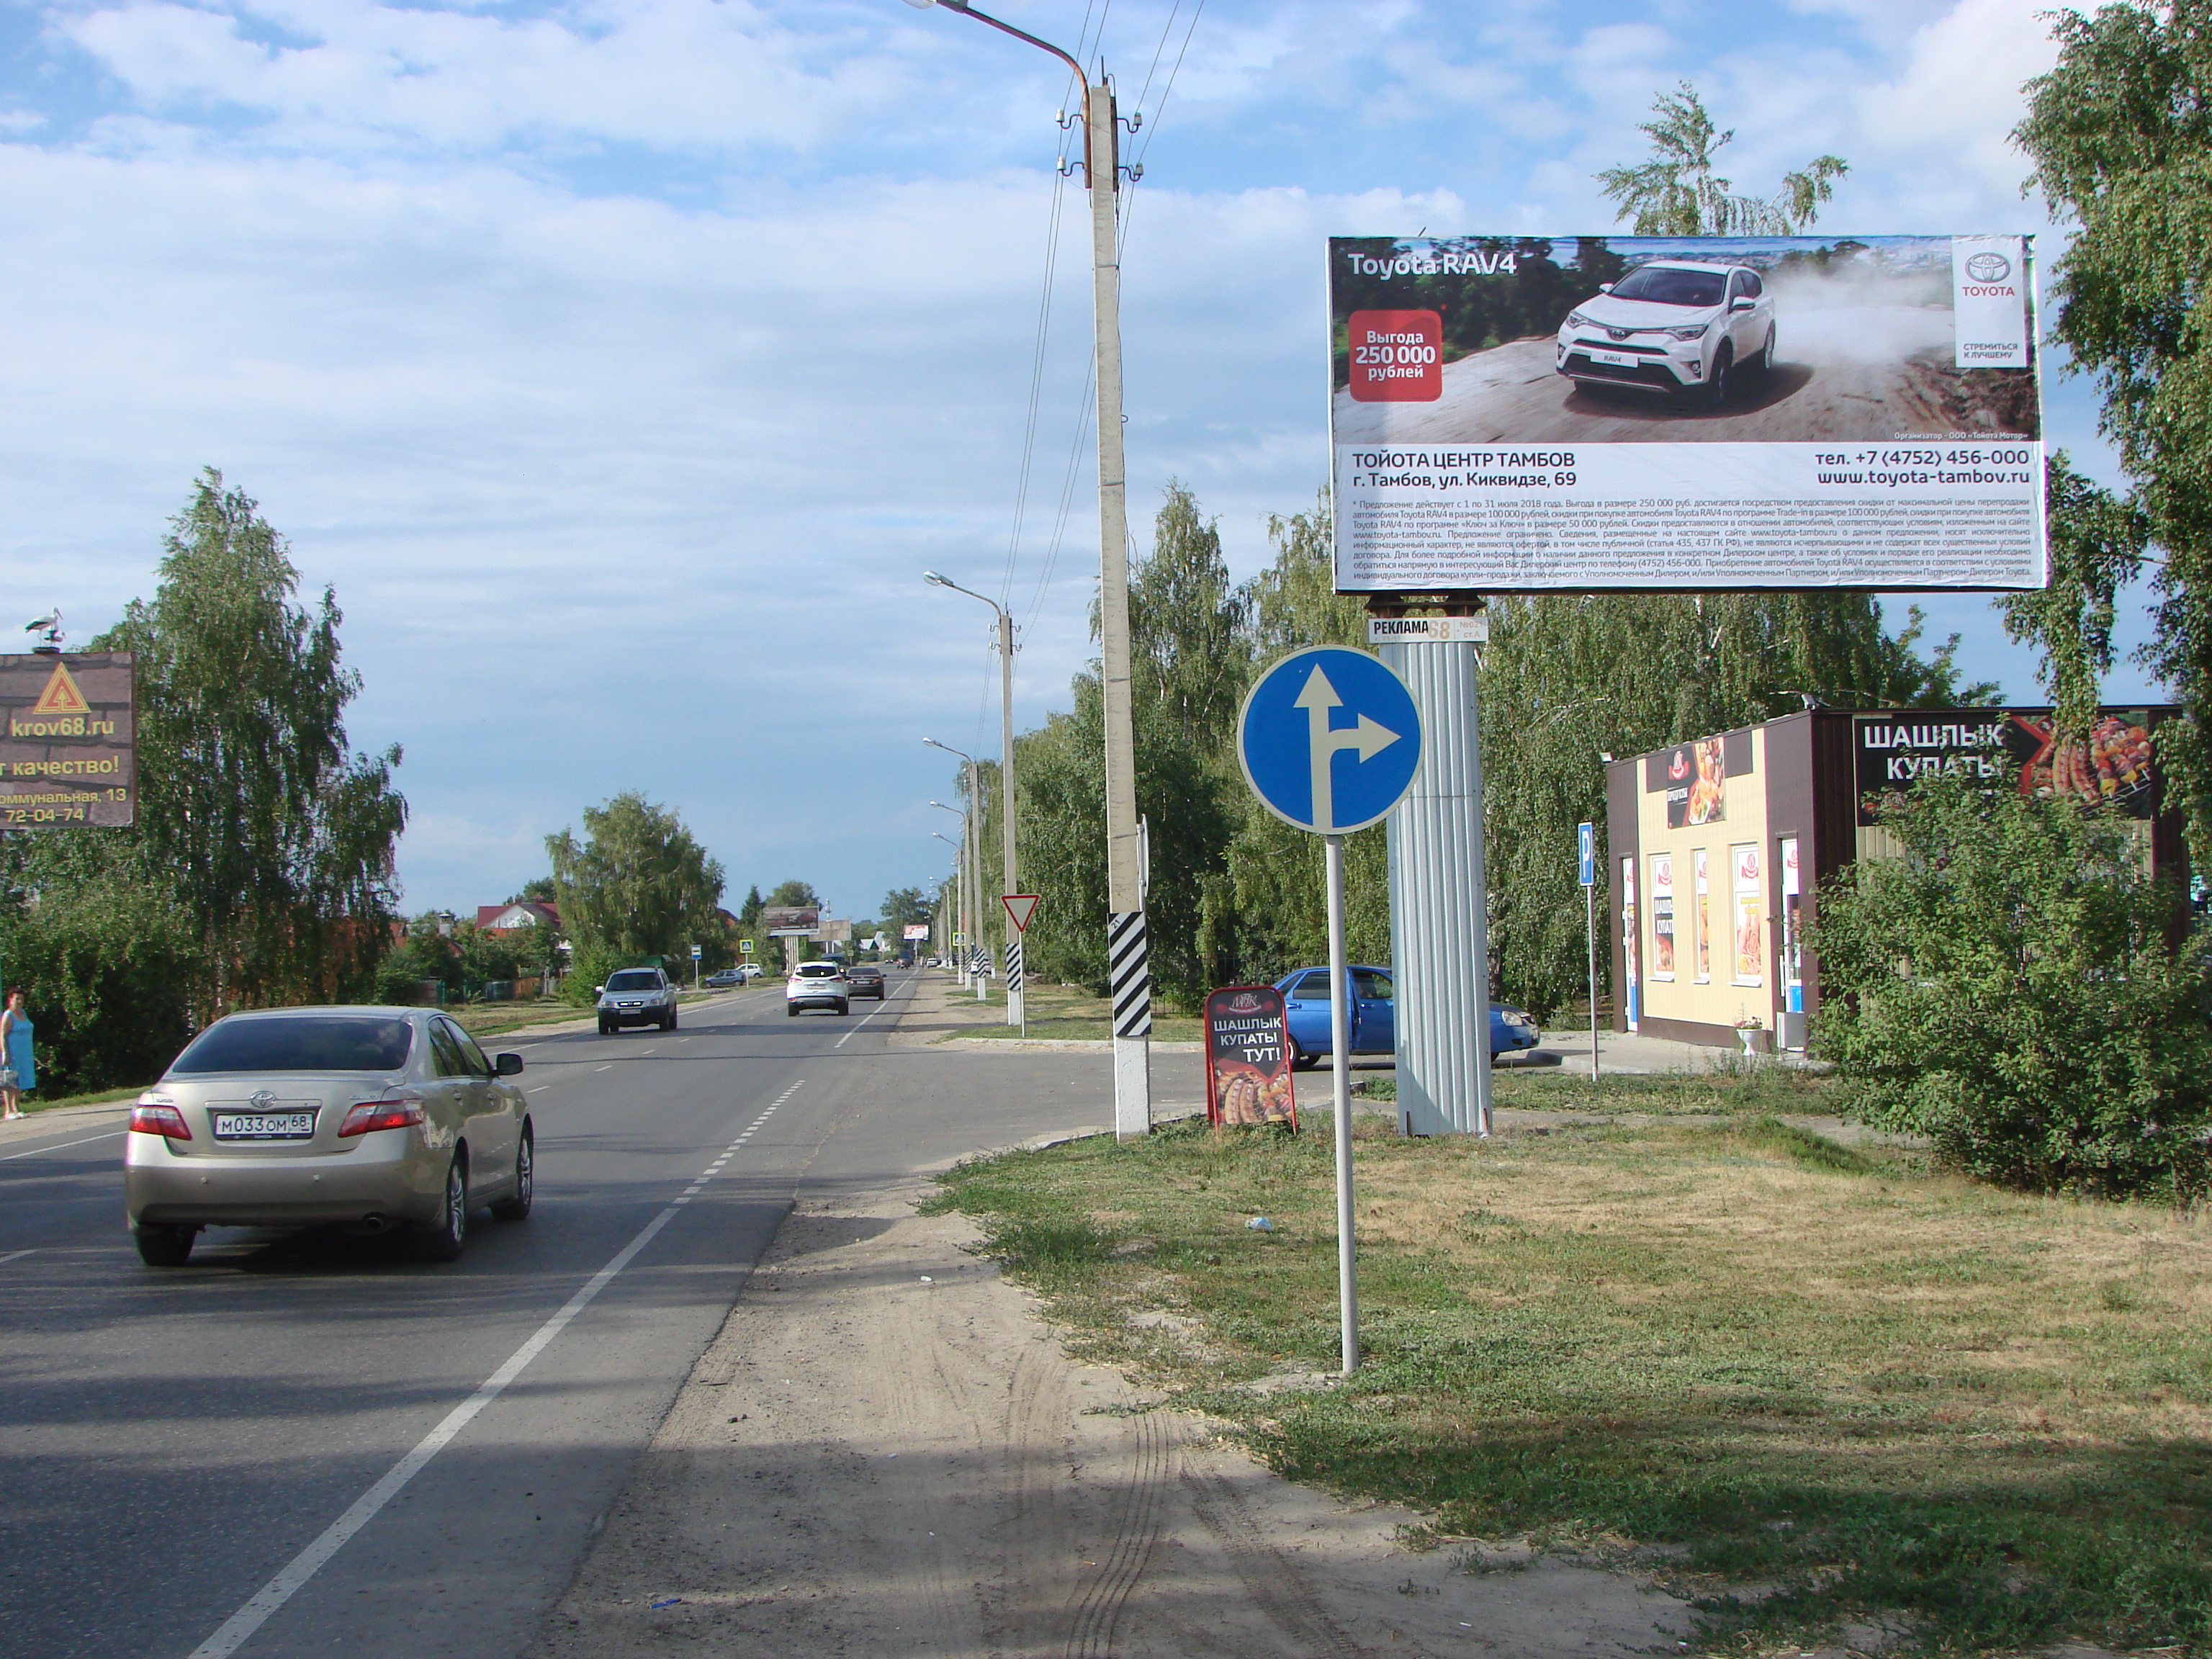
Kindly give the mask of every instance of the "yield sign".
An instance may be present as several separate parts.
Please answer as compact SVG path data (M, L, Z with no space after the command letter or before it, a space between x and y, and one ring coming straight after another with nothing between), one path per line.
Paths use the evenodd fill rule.
M1018 931L1024 933L1040 902L1041 896L1031 894L1002 896L1001 902Z

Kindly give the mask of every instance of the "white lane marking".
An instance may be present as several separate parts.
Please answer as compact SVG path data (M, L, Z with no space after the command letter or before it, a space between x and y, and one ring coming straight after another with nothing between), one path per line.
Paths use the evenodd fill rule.
M191 1654L189 1659L227 1659L387 1504L430 1460L488 1405L641 1252L677 1213L672 1203L651 1221L459 1407L455 1407L401 1460Z
M0 1265L3 1265L35 1253L35 1248L18 1250L0 1255Z
M91 1144L102 1139L118 1137L129 1132L118 1130L76 1140L38 1148L0 1157L0 1161L9 1161Z
M876 1009L860 1021L832 1046L841 1048L862 1028L884 1011L884 1006L880 1004Z
M597 1066L594 1070L602 1072L611 1068L611 1062Z
M693 1188L672 1200L465 1401L450 1413L388 1472L189 1656L189 1659L228 1659L394 1497L533 1360L645 1248L689 1201ZM804 1084L800 1079L754 1121L762 1122Z

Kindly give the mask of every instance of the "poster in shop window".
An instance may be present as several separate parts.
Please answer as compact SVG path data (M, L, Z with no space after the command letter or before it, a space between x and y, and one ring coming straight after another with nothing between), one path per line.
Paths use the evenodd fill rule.
M1334 238L1329 242L1336 586L1341 592L1704 591L1719 589L2035 589L2045 584L2043 465L2032 238L2015 235L1726 237L1475 235Z
M1734 984L1757 987L1764 983L1765 917L1759 852L1756 844L1741 844L1732 848Z
M1693 926L1695 939L1695 981L1700 983L1709 982L1711 975L1711 938L1708 857L1706 850L1699 848L1692 853L1693 877Z
M1672 855L1662 854L1651 856L1650 866L1652 944L1650 976L1656 981L1672 981L1675 976L1676 943Z

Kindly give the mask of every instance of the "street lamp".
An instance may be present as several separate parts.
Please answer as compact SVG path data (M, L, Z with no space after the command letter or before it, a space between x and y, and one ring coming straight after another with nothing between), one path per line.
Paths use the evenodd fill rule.
M952 813L962 820L962 841L959 846L963 862L959 872L962 896L963 947L958 956L960 985L967 986L977 957L977 911L980 906L980 867L971 813L933 799L929 805ZM984 978L979 970L973 973L977 1000L988 996ZM972 760L969 763L971 801L975 782Z
M1002 823L1002 890L1009 899L1018 894L1012 702L1014 627L1010 613L996 602L933 571L923 572L927 582L978 599L992 608L996 616L1001 670L1002 738L1000 793ZM1008 1024L1021 1027L1025 1034L1024 967L1020 929L1015 926L1011 908L1003 906L1002 927Z
M1074 71L1085 88L1085 176L1091 204L1100 540L1100 623L1109 899L1108 975L1112 1006L1116 1133L1125 1141L1147 1133L1151 1126L1148 1037L1152 1028L1151 992L1135 793L1128 599L1127 533L1119 325L1118 126L1112 89L1103 73L1092 83L1075 58L1056 46L975 9L967 0L908 0L921 8L938 3L1050 53Z
M967 927L968 948L971 956L978 953L981 887L981 851L975 836L963 828L968 841L969 914ZM975 827L980 828L984 813L977 760L973 756L932 738L925 738L924 744L960 758L966 765L968 793ZM983 976L979 971L975 978L977 1000L985 1000L987 992ZM968 814L963 814L964 825Z
M963 930L963 913L966 904L965 842L956 842L939 832L931 831L933 836L953 848L955 860L952 873L952 922L946 941L959 983L963 986L967 983L966 957L949 935Z

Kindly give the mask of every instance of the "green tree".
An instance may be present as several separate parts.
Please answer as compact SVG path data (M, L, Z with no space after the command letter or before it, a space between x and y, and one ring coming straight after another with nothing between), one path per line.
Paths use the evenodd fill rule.
M145 1083L159 1074L192 1034L191 992L198 963L197 934L164 872L149 865L143 842L124 832L99 831L0 836L0 953L8 986L24 988L34 1025L41 1091L50 1096Z
M1925 780L1885 817L1905 855L1856 862L1821 893L1815 940L1828 990L1815 1023L1814 1047L1856 1085L1871 1121L1929 1137L1945 1161L1975 1176L2029 1188L2189 1199L2205 1189L2212 1106L2212 1030L2203 1013L2212 996L2212 943L2196 936L2177 949L2170 936L2178 895L2147 874L2140 826L2061 796L2035 797L1954 776Z
M2052 337L2103 392L2103 430L2117 443L2148 540L2165 550L2154 582L2158 599L2145 660L2173 689L2189 719L2161 729L2160 758L2188 809L2193 857L2212 860L2212 756L2202 737L2212 702L2212 358L2198 311L2212 241L2212 3L2176 0L2166 4L2117 3L2051 15L2061 52L2054 69L2028 83L2028 112L2014 135L2033 163L2033 183L2075 234L2051 268Z
M167 885L196 938L193 1008L202 1020L243 1005L319 1000L364 991L389 936L394 850L407 811L390 777L401 757L398 744L377 757L349 753L343 714L361 683L341 662L338 605L328 587L313 612L292 603L299 579L283 538L259 515L256 502L207 468L167 537L155 599L131 603L121 623L93 647L137 653L139 822L146 868Z
M725 880L722 866L696 842L675 812L629 791L581 814L586 838L580 843L565 829L546 840L563 925L574 947L574 979L582 988L603 981L606 970L649 956L688 959L688 945L720 936L719 906Z
M788 908L798 907L820 907L821 901L810 884L793 879L783 882L775 886L761 902L763 906Z
M1716 173L1717 154L1735 135L1717 130L1693 84L1685 79L1672 94L1660 93L1653 101L1654 120L1638 128L1652 140L1652 155L1643 162L1602 170L1595 177L1624 219L1632 215L1634 233L1639 235L1728 236L1794 234L1817 218L1818 205L1832 198L1833 180L1849 172L1848 162L1829 154L1814 158L1804 169L1784 173L1781 191L1771 199L1733 193L1733 183Z

